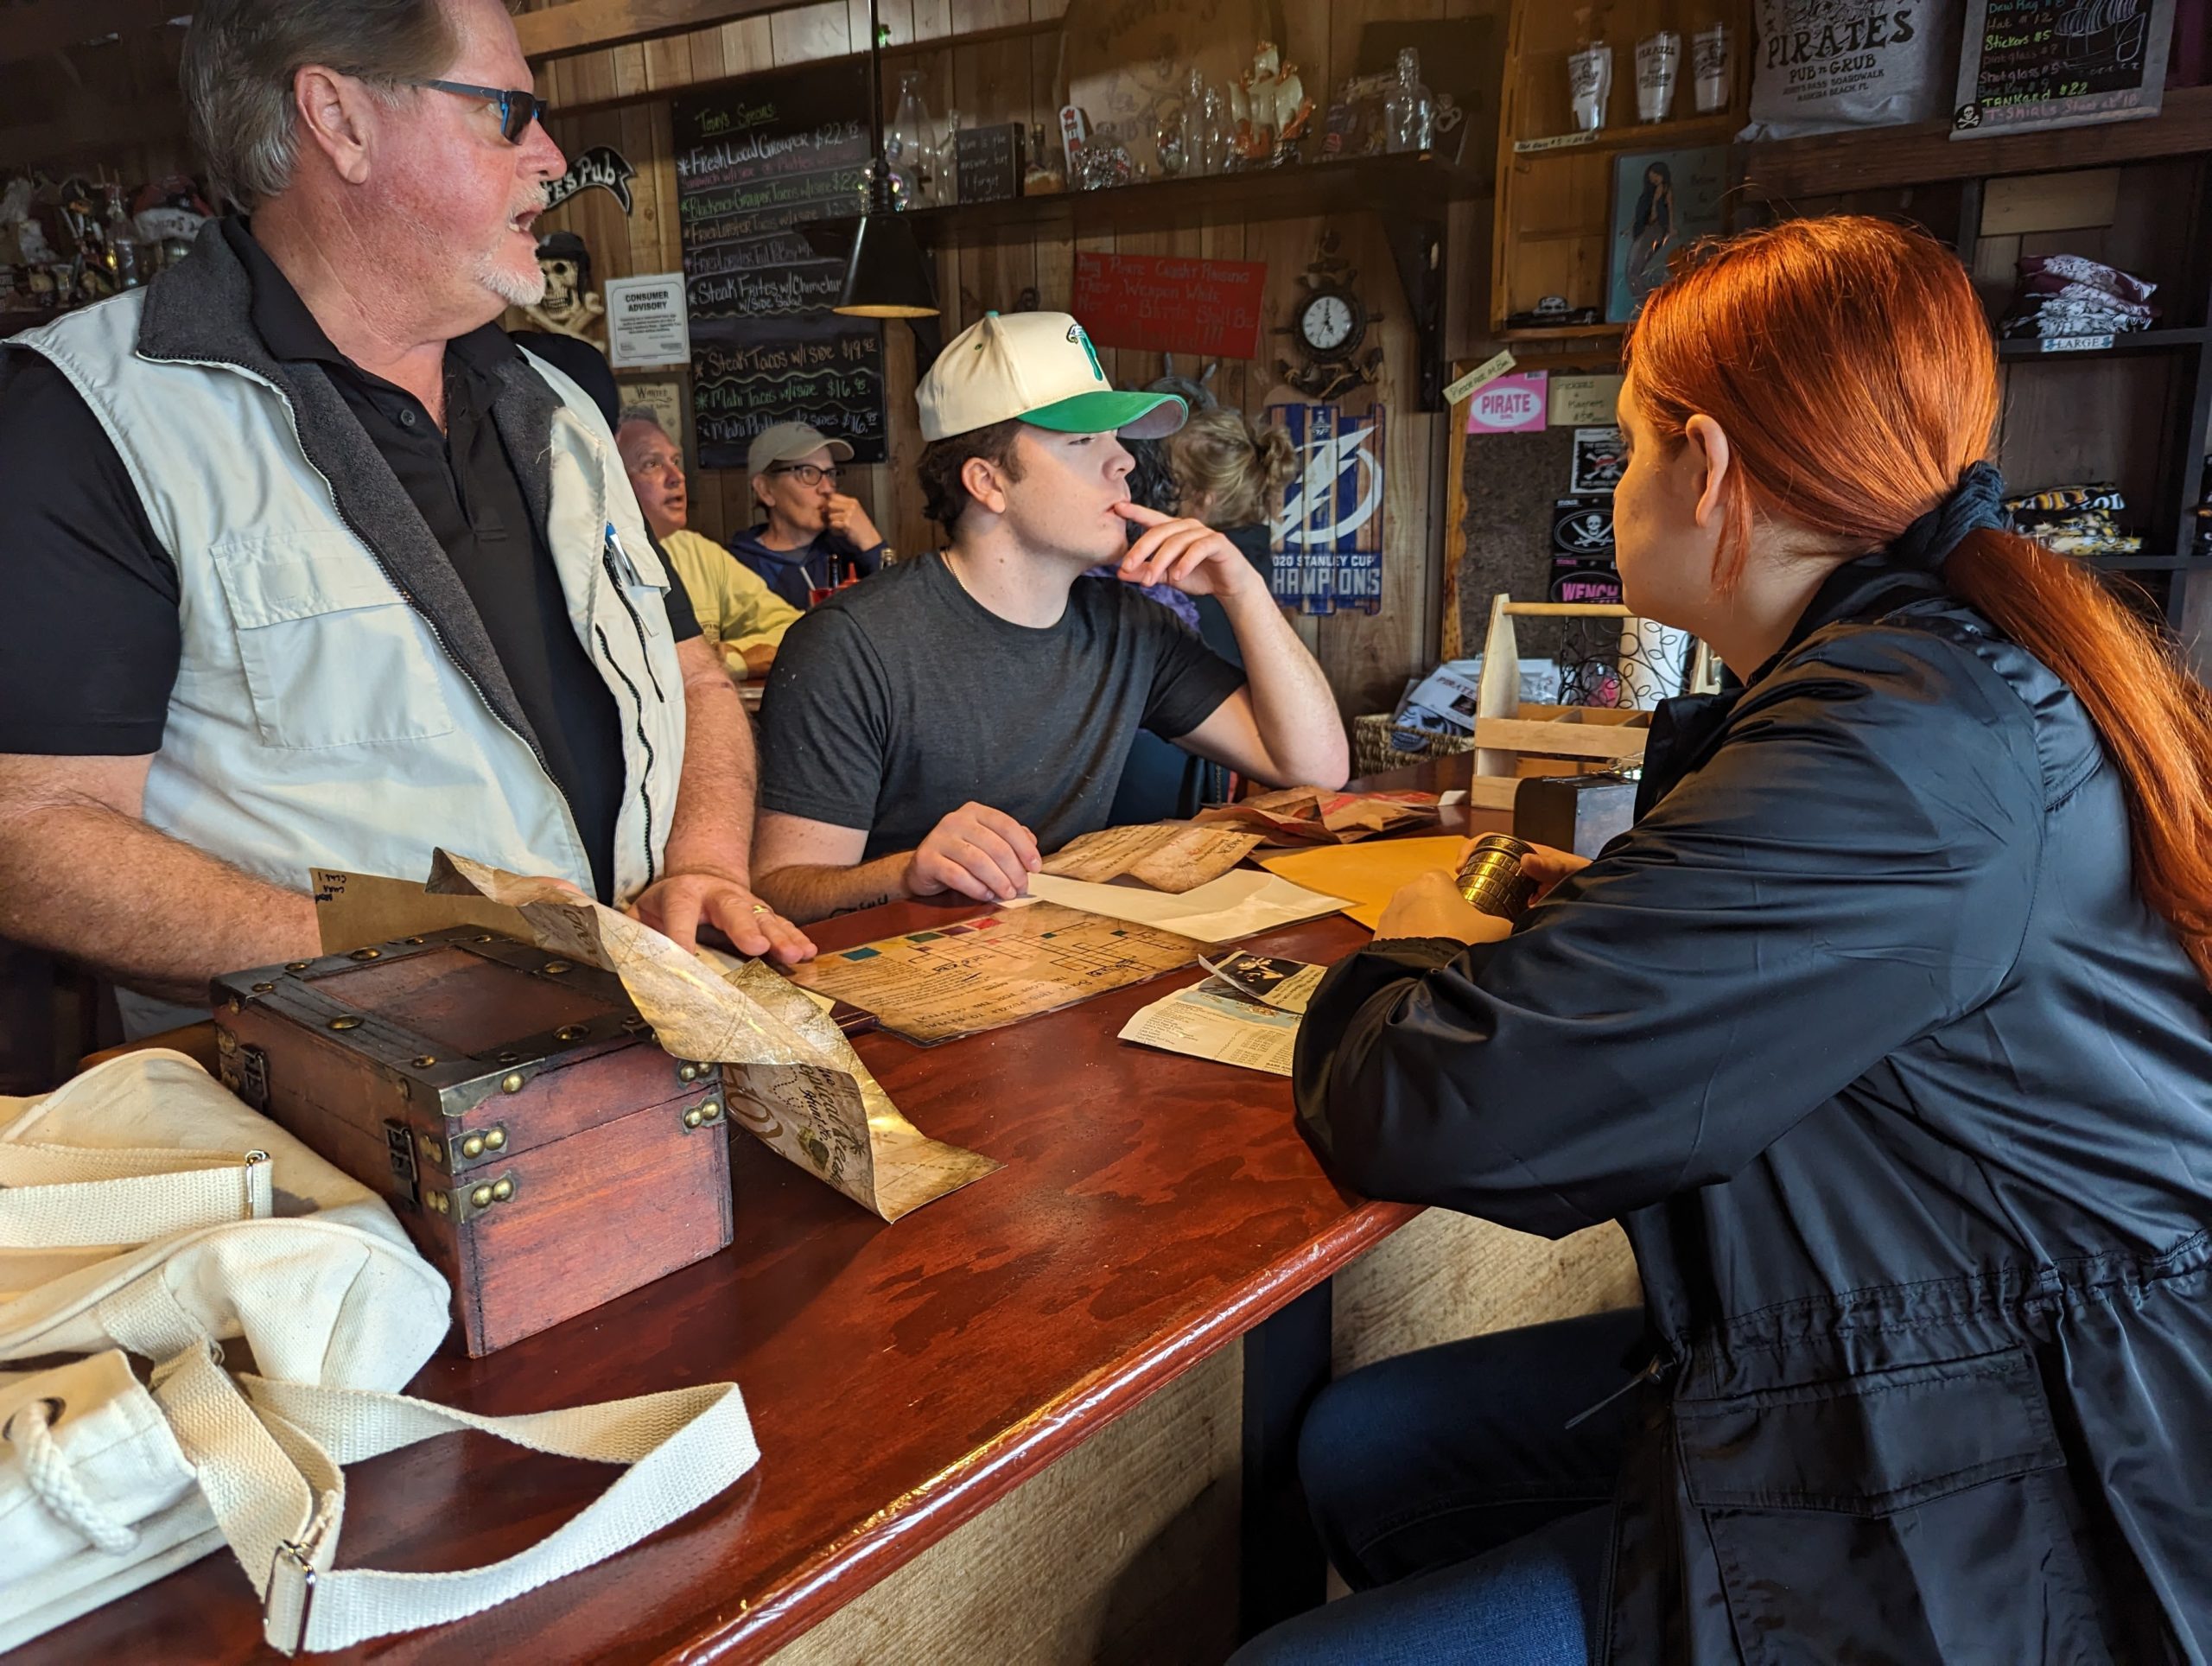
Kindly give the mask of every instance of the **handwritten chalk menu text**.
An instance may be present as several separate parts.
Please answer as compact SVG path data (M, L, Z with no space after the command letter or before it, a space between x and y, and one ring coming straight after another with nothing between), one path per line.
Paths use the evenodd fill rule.
M2064 127L2154 117L2160 109L2169 48L2174 34L2175 0L1968 0L1952 137Z
M1266 264L1077 251L1074 274L1074 313L1096 343L1141 351L1190 353L1204 357L1250 359L1258 357Z
M744 468L750 441L776 423L801 421L853 444L855 461L879 462L887 455L883 340L880 322L834 314L849 244L810 232L810 222L852 219L864 210L868 142L865 65L823 66L744 79L713 94L676 101L673 111L681 245L690 315L698 463L704 468Z

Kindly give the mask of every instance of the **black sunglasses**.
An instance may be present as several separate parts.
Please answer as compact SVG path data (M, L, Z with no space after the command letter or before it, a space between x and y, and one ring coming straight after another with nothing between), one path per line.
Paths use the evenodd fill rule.
M525 90L493 88L441 79L415 79L407 84L495 104L499 111L502 135L510 143L519 144L532 122L541 120L550 107L548 101Z

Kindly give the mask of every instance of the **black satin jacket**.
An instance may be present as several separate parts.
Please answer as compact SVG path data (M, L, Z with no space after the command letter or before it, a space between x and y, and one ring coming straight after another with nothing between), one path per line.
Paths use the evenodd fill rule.
M1446 1206L1546 1236L1621 1218L1638 1256L1654 1345L1643 1420L1618 1490L1603 1661L2080 1663L2208 1659L2212 1618L2212 999L2170 929L2133 889L2122 786L2080 703L2052 673L1928 577L1869 558L1840 569L1749 688L1671 703L1654 726L1638 823L1496 944L1381 941L1329 974L1300 1033L1295 1079L1301 1129L1334 1177L1370 1196Z

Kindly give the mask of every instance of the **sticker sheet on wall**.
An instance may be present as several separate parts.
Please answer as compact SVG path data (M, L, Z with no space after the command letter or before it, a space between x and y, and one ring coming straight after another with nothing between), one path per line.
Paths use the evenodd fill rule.
M1269 423L1287 430L1297 451L1300 470L1287 485L1271 522L1272 588L1277 601L1314 615L1356 609L1372 614L1382 609L1384 475L1384 410L1379 404L1363 415L1350 415L1333 404L1298 403L1268 407Z

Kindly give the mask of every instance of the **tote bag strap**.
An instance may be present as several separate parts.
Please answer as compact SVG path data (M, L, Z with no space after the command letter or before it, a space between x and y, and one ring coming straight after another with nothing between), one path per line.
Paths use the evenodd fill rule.
M283 1653L344 1649L377 1636L461 1619L601 1561L664 1527L732 1485L758 1462L758 1449L738 1387L725 1383L555 1411L499 1417L477 1415L401 1395L299 1384L242 1375L234 1384L212 1349L192 1349L157 1368L153 1390L200 1478L215 1517L264 1603L265 1641ZM538 1452L626 1466L605 1492L546 1539L504 1561L468 1570L429 1574L333 1567L346 1503L341 1466L462 1428L482 1431Z
M0 1143L0 1250L56 1250L110 1245L137 1245L213 1225L270 1216L273 1210L272 1165L267 1153L257 1150L237 1154L186 1148L102 1149L46 1144Z

